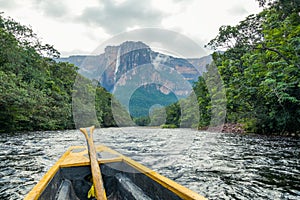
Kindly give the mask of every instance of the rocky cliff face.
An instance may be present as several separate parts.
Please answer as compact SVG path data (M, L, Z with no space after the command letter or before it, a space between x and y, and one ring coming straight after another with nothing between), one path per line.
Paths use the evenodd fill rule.
M106 88L107 90L112 91L116 82L122 77L120 76L126 76L126 73L130 71L139 66L146 64L151 63L150 54L151 50L148 46L141 42L126 42L118 46L109 46L105 48L105 53L103 54L105 58L105 63L102 65L105 69L99 78L100 78L100 82L102 86Z
M118 46L107 46L103 54L95 56L72 56L68 58L62 58L58 61L70 62L79 67L79 73L92 80L99 82L101 86L113 93L115 98L124 106L126 107L132 117L143 117L148 115L152 107L157 105L166 106L177 101L178 99L186 97L192 92L192 83L198 80L198 78L206 69L206 65L211 62L211 56L200 58L190 59L178 58L153 51L149 46L141 42L126 41Z
M81 74L89 78L99 81L101 85L109 91L113 91L116 83L120 82L124 85L128 80L132 80L134 75L139 76L141 83L149 81L149 76L153 82L158 81L163 78L159 73L153 73L153 70L166 69L170 69L170 77L172 73L176 73L183 77L183 80L191 83L198 80L199 77L205 69L206 65L212 61L210 56L201 59L189 59L177 58L152 51L149 46L141 42L126 41L118 46L107 46L103 54L96 56L72 56L68 58L62 58L58 61L66 61L77 65ZM168 93L165 87L170 88L172 83L165 83L167 84L160 88L163 93ZM149 67L149 73L138 73L138 69L143 67L146 71ZM178 91L178 93L182 93L179 95L184 95L184 91Z

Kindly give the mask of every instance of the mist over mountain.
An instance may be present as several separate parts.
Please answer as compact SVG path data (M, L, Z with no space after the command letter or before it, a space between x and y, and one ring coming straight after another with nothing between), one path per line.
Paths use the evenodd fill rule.
M58 61L71 63L79 67L79 73L90 79L94 79L99 81L101 85L109 91L112 92L115 84L130 71L142 66L149 65L160 65L172 68L181 75L182 75L185 80L191 83L198 80L198 78L205 70L206 65L210 63L212 59L210 55L200 58L178 58L168 55L163 54L158 52L152 51L150 47L140 41L138 42L128 41L116 46L107 46L105 49L103 54L97 55L76 55L58 59Z
M143 104L149 107L156 102L161 105L165 106L174 102L181 98L187 97L191 93L193 82L197 81L199 76L206 70L206 65L211 63L212 59L211 55L200 58L179 58L154 51L147 45L142 42L127 41L117 46L107 46L102 54L98 55L76 55L65 58L58 59L58 61L71 63L79 67L79 73L92 80L98 81L100 85L110 92L115 94L120 102L128 108L131 107L131 110L140 110L131 106L133 101L139 107ZM138 116L148 115L147 109L141 109L141 112L134 112ZM129 99L139 97L139 99Z

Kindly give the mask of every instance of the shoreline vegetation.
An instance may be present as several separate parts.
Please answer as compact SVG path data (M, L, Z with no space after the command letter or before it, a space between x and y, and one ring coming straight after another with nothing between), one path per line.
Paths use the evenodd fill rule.
M197 130L203 130L207 131L209 129L210 132L219 131L217 132L228 133L232 133L243 134L247 133L245 129L244 130L244 125L239 123L233 124L235 123L226 123L226 124L215 127L208 127L210 128L206 127L200 128Z
M250 15L238 24L234 26L221 26L218 35L205 46L215 50L212 64L207 66L207 70L194 84L193 88L198 100L200 115L199 123L191 125L205 131L209 126L224 132L253 133L267 135L288 135L295 136L300 134L300 61L300 1L257 0L263 10L255 15ZM190 104L189 99L185 99L166 107L151 118L159 117L165 110L166 116L166 124L162 127L178 127L181 123L181 106ZM183 120L194 119L193 110L189 110ZM219 127L225 123L224 128Z
M221 132L248 133L300 136L300 108L300 1L289 0L285 1L273 0L256 0L264 10L258 14L249 16L235 26L221 26L218 35L206 45L215 51L212 64L207 66L207 71L194 83L193 88L197 98L200 113L198 122L192 107L192 98L182 99L168 106L153 111L152 115L141 118L133 119L136 124L144 126L151 122L153 126L161 125L152 122L162 122L162 116L166 117L162 128L177 128L182 124L186 127L192 127L203 131L209 126L219 128L224 122L214 121L211 116L219 120L225 115L225 123ZM9 18L4 18L0 13L0 132L9 132L75 129L72 106L72 94L76 92L95 94L96 121L88 121L84 124L97 124L102 127L117 127L111 108L111 103L114 96L99 85L91 87L91 81L78 74L78 67L68 63L57 63L54 59L59 57L60 53L51 45L42 43L31 29ZM79 98L77 103L80 107L83 113L87 113L89 103L84 101L84 98ZM76 78L83 79L80 87L84 88L84 92L74 90L73 86ZM121 115L128 115L127 110L117 103L122 111ZM181 116L182 106L186 112L185 116Z
M29 28L24 26L10 18L4 18L0 13L0 112L0 132L12 132L50 130L62 130L75 128L72 106L72 94L78 92L74 86L75 79L80 79L82 90L86 93L95 94L95 103L98 125L104 127L115 126L111 110L111 100L113 96L103 88L99 86L94 87L91 81L77 73L78 68L72 64L66 63L57 63L54 59L59 57L60 53L52 46L48 44L44 44L39 40L37 35ZM84 114L89 108L85 98L80 98L78 103L81 107ZM87 122L91 124L95 124L95 122Z

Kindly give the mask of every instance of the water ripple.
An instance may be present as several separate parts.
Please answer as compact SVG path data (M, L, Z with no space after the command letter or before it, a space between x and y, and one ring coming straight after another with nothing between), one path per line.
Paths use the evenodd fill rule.
M254 135L240 136L241 135L200 132L188 129L172 129L174 130L147 128L110 128L106 129L97 129L94 135L96 144L104 144L120 152L189 188L211 199L300 199L300 139L280 137L270 137ZM84 136L77 130L71 131L43 132L35 132L23 134L2 134L0 140L0 199L21 199L39 180L43 175L68 148L73 145L85 145Z

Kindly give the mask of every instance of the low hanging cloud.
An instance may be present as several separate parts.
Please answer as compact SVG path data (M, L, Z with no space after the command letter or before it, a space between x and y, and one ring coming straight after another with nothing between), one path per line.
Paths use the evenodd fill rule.
M41 12L45 15L51 17L57 18L61 18L67 15L68 11L68 7L62 2L64 1L56 0L33 0L34 4L33 5Z
M103 0L99 6L97 7L86 8L83 12L78 18L81 22L89 25L102 27L106 32L110 34L114 34L126 31L127 28L136 26L147 27L159 26L164 15L164 13L152 7L151 6L148 1L135 0L127 1L118 4L112 1L108 0Z
M1 7L0 14L2 11L2 9L13 10L17 5L18 7L18 2L17 4L16 0L0 0L0 9Z
M234 16L240 16L244 15L248 13L247 11L243 6L239 5L235 5L228 10L226 11L229 13Z

